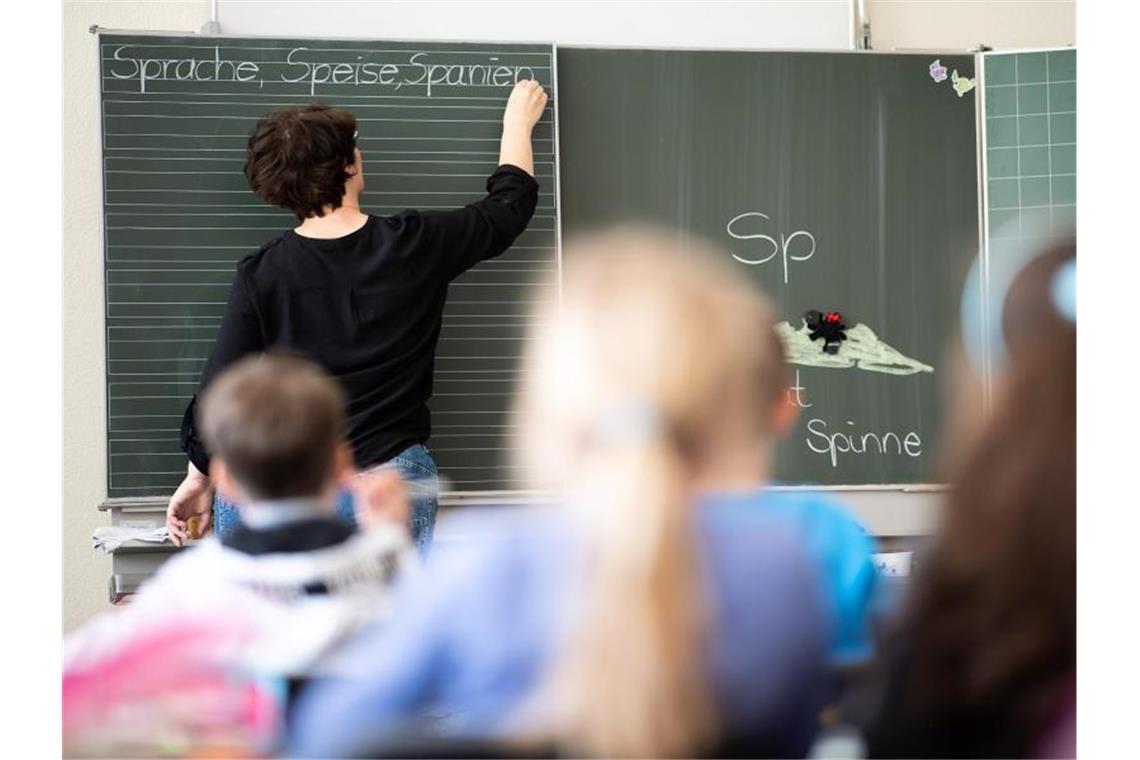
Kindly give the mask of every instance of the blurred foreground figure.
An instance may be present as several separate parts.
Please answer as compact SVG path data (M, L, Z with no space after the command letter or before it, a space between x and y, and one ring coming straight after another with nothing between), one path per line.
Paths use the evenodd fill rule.
M959 435L949 503L929 557L923 562L902 627L888 644L882 704L867 733L871 757L1073 757L1075 753L1076 607L1076 394L1075 243L1067 242L995 263L990 285L992 336L981 342L967 319L966 348L988 343L994 363L992 414L982 428ZM980 303L968 286L963 314ZM975 379L965 390L981 388Z
M63 684L64 738L69 753L98 755L214 753L227 756L270 752L278 740L290 690L332 646L387 612L391 585L415 561L406 527L408 496L397 472L383 470L353 478L352 452L344 440L344 400L336 382L312 363L289 357L266 355L242 360L220 375L202 399L200 423L213 451L210 474L220 491L241 504L238 523L224 536L207 538L169 560L124 609L105 613L66 640ZM336 500L340 485L350 478L365 529L359 533L336 517Z
M440 542L425 582L408 593L393 624L358 641L335 662L336 675L312 687L299 700L291 751L304 756L402 754L425 736L499 741L498 751L605 756L687 756L731 750L750 756L801 756L810 745L825 694L827 656L845 613L834 588L866 588L869 543L855 525L817 504L786 504L763 491L775 438L789 426L792 412L783 400L788 378L772 314L761 296L709 252L653 233L617 232L595 238L567 255L561 293L553 280L537 296L517 407L519 461L537 489L562 493L556 506L468 514L453 531L466 539L457 547ZM829 551L841 583L825 577L815 551ZM811 518L822 529L808 541L801 524Z

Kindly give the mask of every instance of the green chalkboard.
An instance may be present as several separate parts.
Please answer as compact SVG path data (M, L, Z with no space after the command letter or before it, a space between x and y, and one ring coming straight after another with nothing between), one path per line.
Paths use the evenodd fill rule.
M532 225L506 254L473 270L452 284L437 357L431 446L450 489L462 492L518 488L504 457L509 402L530 296L530 283L557 266L553 56L552 46L137 35L99 34L104 194L108 496L131 497L168 495L184 474L186 463L177 443L179 422L214 338L236 261L295 224L290 214L267 206L251 193L242 174L246 138L258 118L273 108L318 101L350 108L357 116L366 169L365 209L383 215L410 208L455 208L482 196L485 179L496 165L503 104L515 79L537 77L549 89L550 105L533 135L540 202Z
M1076 222L1076 49L1064 49L1015 53L988 53L983 55L985 103L984 120L986 155L988 242L990 258L1004 256L1025 237L1069 230Z
M618 50L559 48L563 226L566 244L595 225L633 221L669 225L719 245L744 277L753 279L769 294L783 321L799 387L789 399L801 407L798 426L778 450L775 477L788 483L838 485L931 483L939 480L937 448L941 432L941 380L951 374L945 351L957 325L960 286L979 242L976 104L973 56ZM807 309L841 311L853 335L836 357L828 357L798 329Z

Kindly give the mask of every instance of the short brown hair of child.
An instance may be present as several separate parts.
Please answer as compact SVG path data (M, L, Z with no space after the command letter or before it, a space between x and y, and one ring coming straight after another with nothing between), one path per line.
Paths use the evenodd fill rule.
M252 190L267 203L291 210L299 219L323 215L325 207L340 208L345 185L350 176L348 169L355 163L356 119L349 111L320 104L311 105L275 110L259 120L249 137L248 150L244 171Z
M332 475L338 443L342 440L345 426L344 395L336 381L315 364L300 358L277 354L266 354L242 359L216 378L207 389L199 406L200 423L207 448L223 462L249 499L277 499L313 497L321 493Z

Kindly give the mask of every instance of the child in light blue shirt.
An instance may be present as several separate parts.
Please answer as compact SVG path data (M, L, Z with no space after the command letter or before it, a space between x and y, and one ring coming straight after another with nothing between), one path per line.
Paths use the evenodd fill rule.
M835 665L863 660L871 655L870 617L882 588L873 563L874 541L843 506L821 493L802 490L779 490L765 489L748 492L721 493L704 497L705 504L714 504L736 520L773 522L792 531L802 540L817 571L823 595L833 623L828 656Z

